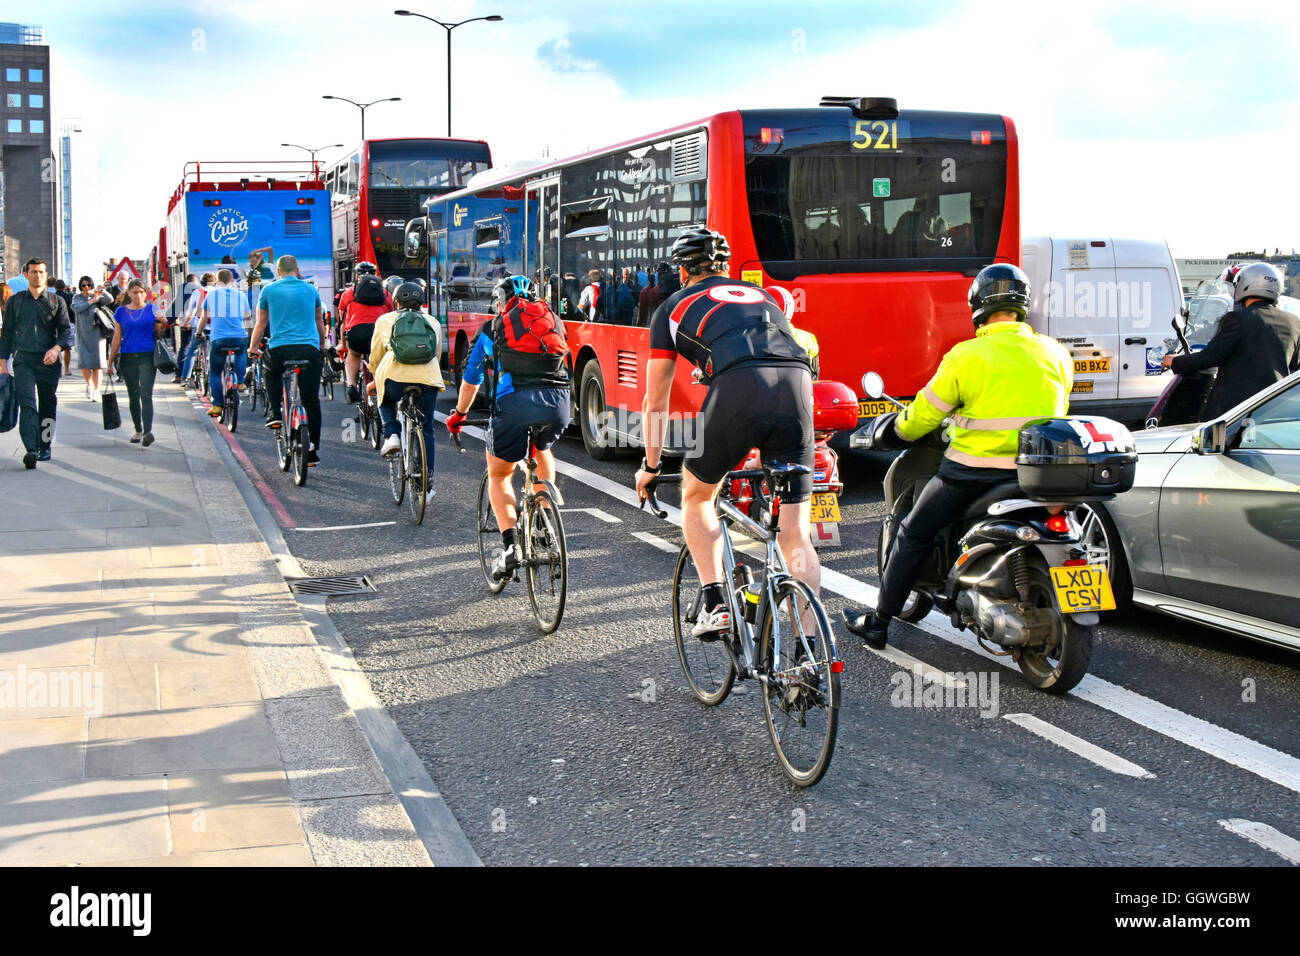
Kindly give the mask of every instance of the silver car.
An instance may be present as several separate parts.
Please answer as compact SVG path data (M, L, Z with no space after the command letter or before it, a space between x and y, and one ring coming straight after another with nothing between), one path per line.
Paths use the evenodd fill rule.
M1076 515L1085 528L1091 563L1108 563L1117 601L1122 609L1128 602L1197 623L1300 651L1300 372L1269 387L1213 422L1148 430L1135 434L1139 455L1134 489L1110 501L1081 506Z

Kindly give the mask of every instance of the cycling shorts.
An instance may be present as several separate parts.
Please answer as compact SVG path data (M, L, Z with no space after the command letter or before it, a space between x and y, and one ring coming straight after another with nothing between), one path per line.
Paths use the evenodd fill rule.
M508 462L520 462L526 457L528 450L527 432L530 425L537 424L545 425L545 429L537 439L536 448L541 451L550 448L569 424L571 419L570 390L558 388L541 388L516 390L496 400L496 411L487 430L487 451L493 456Z
M374 323L357 324L345 332L345 340L348 350L368 359L370 351L373 333L375 327Z
M714 378L697 419L694 439L682 465L703 482L715 484L740 466L752 448L758 448L765 463L781 462L806 466L809 472L792 480L790 493L782 499L791 504L810 500L813 482L814 449L812 379L809 369L792 364L774 365L747 364L726 370Z

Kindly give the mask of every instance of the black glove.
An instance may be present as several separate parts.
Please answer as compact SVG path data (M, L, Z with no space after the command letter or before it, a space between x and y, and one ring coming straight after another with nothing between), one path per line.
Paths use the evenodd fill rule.
M899 435L895 427L898 414L897 412L890 412L876 417L872 426L872 444L873 450L882 451L896 451L907 447L910 443Z

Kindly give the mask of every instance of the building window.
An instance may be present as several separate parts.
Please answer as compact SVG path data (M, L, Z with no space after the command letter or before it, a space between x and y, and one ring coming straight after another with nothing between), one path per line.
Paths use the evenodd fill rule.
M6 96L6 107L12 109L17 108L21 108L22 104L21 99L21 94L13 93L8 93Z
M6 68L5 73L5 78L7 82L15 83L20 82L21 76L21 72L19 68Z
M28 74L28 81L32 83L43 83L43 70L37 69L29 69Z
M45 125L43 120L34 120L29 120L29 132L33 134L43 134L45 131Z
M7 133L22 133L22 121L19 119L7 119Z
M43 109L44 105L44 99L43 94L29 94L28 99L28 107L32 109Z

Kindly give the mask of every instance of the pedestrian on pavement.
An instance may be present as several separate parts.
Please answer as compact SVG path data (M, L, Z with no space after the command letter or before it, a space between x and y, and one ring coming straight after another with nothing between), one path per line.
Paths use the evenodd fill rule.
M105 366L105 334L97 320L97 315L105 312L112 317L112 300L102 287L94 287L93 280L88 276L82 276L78 281L78 293L73 297L72 310L75 320L75 339L78 355L78 362L85 384L85 392L87 400L98 401L102 386L101 371Z
M0 328L0 373L12 374L20 405L20 432L26 453L22 461L28 470L35 469L37 461L50 461L57 405L57 388L62 354L71 349L71 321L64 301L47 287L48 277L47 266L43 259L32 258L24 265L28 288L11 296L5 307L3 324Z
M178 373L173 379L173 383L183 385L189 379L200 340L194 330L198 322L204 300L216 280L213 273L204 273L200 281L195 283L193 275L187 276L185 309L181 320L182 334L185 345Z
M148 290L143 280L137 278L130 281L127 287L128 304L118 307L114 316L116 327L110 351L110 364L120 353L122 376L125 380L135 433L129 441L146 447L155 441L151 430L153 419L153 391L156 375L154 359L155 339L166 331L166 315L158 306L147 301Z
M212 418L220 417L224 398L222 379L227 352L235 351L235 374L237 382L242 382L245 375L249 340L244 323L251 314L248 295L236 286L232 271L222 268L217 275L217 284L204 298L194 335L197 339L208 327L210 340L209 363L209 380L211 403L208 413Z
M311 447L308 452L308 465L318 464L321 422L320 390L325 334L321 302L316 287L301 279L296 256L284 255L277 260L278 280L263 287L258 302L256 322L251 340L250 358L259 358L262 350L261 340L269 325L271 334L267 349L265 380L272 414L266 425L273 430L282 427L284 365L288 360L305 362L299 377L299 398L307 414Z

